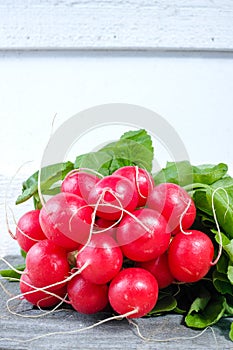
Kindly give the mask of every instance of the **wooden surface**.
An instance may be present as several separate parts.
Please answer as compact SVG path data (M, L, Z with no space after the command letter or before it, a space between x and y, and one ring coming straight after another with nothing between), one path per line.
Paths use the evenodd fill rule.
M4 50L21 49L102 49L108 49L145 50L149 49L162 50L211 50L226 51L233 50L233 2L229 0L194 0L190 1L184 0L155 1L149 0L102 0L98 1L90 0L75 1L71 0L47 0L35 1L31 0L25 1L7 0L0 3L0 21L1 25L0 36L0 49Z
M93 349L159 349L187 349L210 350L215 349L224 350L233 348L233 344L228 337L228 332L230 323L230 319L224 319L210 329L208 329L201 335L197 337L201 332L200 330L191 330L182 325L182 317L177 315L171 315L161 316L154 318L142 318L136 320L142 334L146 337L151 337L159 339L167 339L173 337L196 337L191 339L182 339L165 342L146 341L141 339L138 335L134 326L129 324L127 320L116 321L112 321L86 331L78 332L79 329L93 324L112 315L108 313L101 313L94 315L82 315L70 309L62 310L40 318L24 317L16 316L9 313L6 308L6 301L9 298L1 288L0 293L0 349L12 349L16 350L29 349L52 349L56 350L71 349L80 349L84 350ZM23 300L17 300L11 306L14 311L23 315L34 316L40 314L40 311L32 308L30 304ZM15 295L19 293L18 284L4 281L3 284L11 293ZM8 256L7 260L14 264L19 263L20 258L15 256ZM43 335L54 332L57 334L47 336ZM3 262L0 262L0 269L4 266ZM41 337L30 341L29 340L38 336Z

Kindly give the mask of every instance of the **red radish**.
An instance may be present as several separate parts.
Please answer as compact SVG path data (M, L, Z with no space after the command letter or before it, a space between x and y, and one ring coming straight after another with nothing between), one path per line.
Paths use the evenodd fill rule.
M83 171L80 171L76 172L72 172L66 176L62 183L61 187L61 191L63 192L67 192L75 194L81 197L86 201L87 201L89 194L90 191L93 187L100 179L96 176L93 174L88 173Z
M154 186L154 182L153 178L150 173L143 169L136 166L125 166L116 170L113 174L119 175L127 178L134 184L138 194L138 200L137 207L141 207L146 205L147 199L149 194L152 190Z
M40 218L40 224L47 238L54 242L56 244L70 251L78 249L80 244L85 244L89 236L90 230L90 225L92 221L92 215L93 211L81 197L70 193L59 193L48 200L44 207L41 209Z
M98 285L84 279L81 275L78 275L68 282L67 290L69 299L73 308L77 311L81 313L88 314L92 314L102 310L108 303L108 286L105 284Z
M26 258L26 266L28 275L32 283L36 287L44 287L48 285L63 281L69 274L70 268L67 259L67 253L64 249L60 247L55 245L52 241L46 239L39 242L32 246L28 252ZM58 283L57 288L53 286L53 290L59 288L63 285Z
M77 259L76 264L79 269L86 263L88 264L86 268L82 271L81 275L87 280L93 283L98 284L104 284L108 282L117 275L121 268L123 262L123 258L121 250L118 246L116 241L111 237L104 233L100 233L92 236L90 243L77 255Z
M170 285L174 280L174 278L170 271L170 270L168 262L168 256L166 251L165 253L156 258L156 259L144 262L138 262L136 266L139 267L143 268L152 273L156 279L158 283L159 289L165 288L166 287Z
M49 295L51 294L46 293L46 291L37 291L29 294L25 294L23 297L29 302L34 305L44 308L54 306L61 302L61 300L55 296ZM33 285L28 275L24 273L24 274L21 275L20 282L20 289L22 294L34 291L35 287L34 288L29 286L29 285L33 286ZM48 291L57 295L62 298L64 298L66 294L67 289L66 286L53 290L51 287Z
M194 202L187 192L181 187L175 184L171 183L163 183L154 187L152 191L149 196L147 204L149 208L159 211L166 219L171 230L173 234L177 233L181 231L180 225L180 221L182 218L182 229L185 230L191 227L195 219L196 215L196 210Z
M197 230L187 231L187 234L182 233L178 233L173 239L169 247L168 254L168 258L170 270L173 276L179 281L188 283L197 281L204 277L209 271L214 254L214 247L212 242L210 238L204 233Z
M116 228L115 221L112 221L101 218L97 218L95 221L95 230L104 230L104 233L106 233L110 236L115 239L116 237ZM112 226L114 227L111 227Z
M39 222L39 218L40 210L31 210L23 215L19 220L17 225L16 232L16 238L19 245L25 252L29 252L28 251L37 241L42 240L46 238L43 232Z
M155 210L145 208L143 209L138 209L132 213L141 223L137 222L134 217L127 215L123 218L117 229L117 241L122 250L124 255L128 258L135 261L146 261L154 259L165 252L169 245L171 234L167 230L167 222L163 216Z
M127 317L129 318L136 318L144 316L153 309L157 301L158 297L158 285L156 280L154 276L149 272L141 268L128 268L121 271L111 282L109 288L109 300L112 307L117 313L122 315L134 310L137 312Z
M92 189L89 195L88 202L90 205L95 206L99 201L97 212L97 216L105 219L112 220L116 220L120 218L122 213L121 207L129 211L133 211L136 207L138 200L137 192L134 185L127 179L121 176L115 175L109 175L100 180ZM118 209L111 206L106 206L106 204L110 204L121 208ZM104 197L100 201L101 196L101 194Z

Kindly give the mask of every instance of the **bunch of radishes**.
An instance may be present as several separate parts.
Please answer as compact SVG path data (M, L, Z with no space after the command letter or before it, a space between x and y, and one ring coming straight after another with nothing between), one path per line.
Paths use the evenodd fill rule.
M21 248L27 252L25 270L21 277L20 288L23 295L29 302L41 307L49 307L57 304L64 298L79 312L89 314L102 310L109 304L116 313L132 318L144 316L155 307L158 297L158 291L172 283L181 282L195 282L203 278L210 269L214 254L214 247L212 241L205 233L190 229L195 220L196 210L193 200L183 188L172 183L154 184L153 178L147 171L136 166L121 167L111 175L100 178L89 171L80 169L73 171L66 176L61 185L61 192L50 198L40 210L33 210L22 216L17 225L16 237Z

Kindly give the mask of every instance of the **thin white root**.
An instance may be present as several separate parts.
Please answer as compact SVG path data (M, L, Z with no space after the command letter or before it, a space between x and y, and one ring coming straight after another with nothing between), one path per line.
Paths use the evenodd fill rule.
M6 281L6 279L2 278L0 278L0 286L5 293L10 297L14 296L4 285L1 281L1 280ZM18 279L14 279L17 280L18 282Z
M141 197L145 199L147 197L143 195L140 190L139 181L139 170L138 166L136 166L134 167L135 171L136 187L138 192Z
M33 290L13 296L10 292L6 290L4 286L3 286L1 282L0 285L5 292L12 297L7 300L6 306L9 312L12 314L22 317L39 317L44 316L52 312L58 308L63 302L69 303L66 299L61 297L55 293L49 291L48 289L52 287L58 286L67 282L74 278L75 276L80 274L88 265L87 261L82 267L62 281L52 284L40 288L32 285L23 280L23 284L24 283L30 287L34 289ZM17 299L19 299L27 295L32 294L38 292L38 291L42 291L50 296L53 296L62 301L51 311L51 310L47 311L41 315L23 315L18 313L11 310L9 306L9 303ZM1 258L8 266L12 267L13 266L9 263L3 258ZM15 278L10 278L11 281L19 281L19 279ZM23 272L13 268L14 270L15 271L22 274Z
M5 203L5 220L7 228L7 230L11 237L12 238L15 240L16 240L16 236L12 231L10 228L9 220L8 216L7 207Z
M128 210L124 209L119 199L112 189L110 188L106 188L101 194L96 204L88 204L81 207L76 210L71 217L69 221L69 229L71 233L71 227L72 221L75 216L82 209L86 207L94 207L94 210L92 216L92 221L91 223L89 235L87 241L83 247L82 247L78 253L79 254L87 247L91 240L92 234L94 233L98 233L107 231L109 228L102 230L94 231L94 227L96 216L97 211L99 207L110 207L116 209L121 210L121 214L120 217L117 222L110 227L114 227L117 223L121 221L122 218L124 213L126 213L130 216L149 233L153 233L147 226L143 224L143 222L130 212ZM118 205L114 205L110 203L100 203L103 199L106 192L108 192L112 194L115 198L119 204L119 207Z
M137 190L139 194L142 198L146 199L147 197L142 194L140 190L139 181L139 167L137 166L135 166L135 174L136 184ZM146 172L147 179L150 185L150 190L148 190L148 192L149 194L151 189L152 190L154 186L153 185L152 180L148 173L146 169L144 167L144 169Z
M17 270L14 266L9 263L4 257L0 257L0 261L1 260L12 269L12 270L21 275L24 274L24 271Z
M127 210L123 208L122 207L122 211L127 214L135 220L139 225L145 229L145 231L150 232L148 233L153 233L153 231L148 227L140 220L133 214ZM117 209L119 209L121 208L115 205L109 204L100 204L100 206L110 206Z
M6 306L9 313L10 313L13 315L25 318L37 318L44 317L50 314L55 312L64 302L67 302L66 299L67 294L64 298L62 298L58 295L54 293L48 292L50 291L45 291L46 294L48 294L48 297L46 298L46 297L38 301L37 306L42 313L41 314L33 315L21 314L12 310L9 305L10 302L16 299L19 299L23 297L24 295L29 294L31 293L29 292L20 294L13 297L7 300ZM50 310L43 310L39 305L40 302L46 299L49 298L49 295L52 296L56 297L56 298L61 301Z
M68 331L62 331L52 332L44 334L32 338L21 340L23 339L7 338L0 338L0 341L14 341L20 343L26 343L51 336L58 335L62 335L73 334L81 332L88 330L93 329L93 328L105 323L108 322L115 320L121 320L130 316L131 316L139 311L136 309L133 310L122 315L113 316L100 321L96 323L89 326L84 327L79 329L76 329Z
M40 201L42 205L42 207L45 207L46 203L43 197L41 189L41 173L42 169L41 166L38 172L38 193Z
M96 214L101 201L104 200L104 197L107 192L110 192L115 198L118 202L120 206L121 211L121 215L119 220L121 220L121 219L123 215L123 208L120 201L117 197L115 193L113 192L111 188L106 188L101 194L95 206L94 205L94 210L92 215L92 219L89 236L87 241L83 247L82 247L78 253L79 254L88 246L91 240L91 238L93 233L94 223L95 225Z
M188 210L192 202L192 201L190 198L185 209L182 213L179 220L180 232L181 232L186 235L192 234L189 232L184 231L182 225L182 221Z
M22 235L26 237L30 240L35 242L39 242L40 241L36 239L31 237L28 235L22 230L20 228L18 225L13 211L12 208L9 207L9 209L11 212L14 222L14 225L15 223L17 229L19 230ZM16 239L17 239L16 235L15 238Z
M190 340L198 338L204 334L208 329L211 329L216 345L218 346L216 336L213 329L209 326L204 329L199 333L195 335L187 337L173 337L165 339L163 339L151 338L143 336L138 325L136 322L130 319L128 319L128 322L134 326L136 328L138 336L145 341L150 342L167 342L183 340Z

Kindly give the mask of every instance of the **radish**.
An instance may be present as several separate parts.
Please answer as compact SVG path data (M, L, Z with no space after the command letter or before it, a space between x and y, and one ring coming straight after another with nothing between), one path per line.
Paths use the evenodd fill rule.
M171 273L168 262L168 258L167 251L165 253L156 258L156 259L144 262L138 262L135 266L143 268L152 273L156 279L158 283L159 289L160 289L164 288L168 286L174 281L174 277Z
M62 286L61 282L69 275L70 268L67 259L67 253L64 249L56 245L51 241L47 239L39 242L32 246L28 252L26 258L26 266L28 275L32 283L36 287L44 287L53 284L59 283L56 289Z
M98 230L100 231L104 230L103 232L108 234L110 236L115 239L116 237L116 223L117 222L108 220L101 218L97 218L95 221L95 230L98 231Z
M40 225L39 220L40 210L31 210L23 215L19 220L17 224L16 233L16 238L19 245L25 252L28 252L29 250L37 241L42 240L46 238L44 234Z
M180 232L182 228L185 230L190 228L194 221L196 216L196 210L195 205L192 199L186 191L181 187L175 184L171 183L163 183L154 187L148 198L147 204L149 208L159 211L166 219L168 223L170 229L173 234Z
M90 225L92 221L92 215L93 211L81 197L70 193L59 193L48 200L44 207L41 209L40 218L40 224L47 238L54 242L56 244L70 251L77 250L80 244L85 244L89 236L90 230Z
M146 261L154 259L165 252L169 245L171 234L167 230L167 222L163 216L155 210L145 208L143 209L139 209L133 212L133 216L127 215L123 218L117 229L117 241L121 247L123 254L128 258L135 261Z
M137 207L141 207L146 205L147 199L154 186L154 182L153 178L150 173L143 169L136 166L125 166L116 170L113 174L122 176L127 178L134 184L138 194L138 200Z
M198 281L205 276L208 272L211 266L212 261L214 254L214 247L212 242L210 238L204 233L200 231L196 230L188 231L186 233L178 233L173 239L169 247L168 254L169 267L172 274L178 281L185 282L194 282Z
M33 288L32 282L31 281L26 271L24 271L25 273L21 275L20 282L20 287L21 293L26 295L23 295L24 299L25 299L32 304L43 308L50 307L57 305L61 300L55 296L51 295L45 291L41 291L39 290L35 292L36 287ZM52 288L48 289L52 294L52 292L62 298L64 298L66 294L67 289L64 285L63 287L53 290ZM31 293L28 292L33 292Z
M83 171L80 171L76 172L72 172L67 175L63 181L61 187L61 191L63 192L67 192L75 194L81 197L86 201L87 201L89 194L90 191L93 187L100 179L96 176L93 174L88 173Z
M91 190L88 199L88 203L93 206L98 206L97 211L97 216L105 219L112 220L117 220L121 217L122 213L122 208L132 212L137 206L138 198L136 190L134 185L127 179L121 176L115 175L109 175L100 180Z
M87 267L82 271L81 275L87 280L93 283L98 284L104 284L108 282L115 277L122 267L123 260L123 256L121 250L118 246L117 242L111 237L108 234L100 233L92 236L89 244L77 255L77 259L76 264L79 269L87 262Z
M69 299L73 308L77 311L81 313L88 314L92 314L102 310L108 303L108 287L106 284L96 285L85 279L80 275L78 275L68 282L67 290Z
M141 268L135 268L128 268L121 271L111 282L109 287L109 291L108 295L110 303L112 307L117 313L122 315L134 310L136 312L128 317L130 318L136 318L144 316L153 309L157 301L158 297L158 285L156 280L154 276L149 272Z

